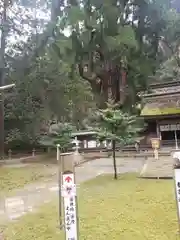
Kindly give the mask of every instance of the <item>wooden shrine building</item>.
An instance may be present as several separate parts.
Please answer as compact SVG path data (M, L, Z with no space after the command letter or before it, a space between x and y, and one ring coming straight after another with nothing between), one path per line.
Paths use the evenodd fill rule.
M144 119L147 124L146 130L144 133L145 136L141 143L150 145L150 139L156 137L160 138L161 142L161 146L171 146L175 148L180 147L180 81L174 81L170 82L151 84L149 93L144 93L140 96L142 96L142 106L141 115Z

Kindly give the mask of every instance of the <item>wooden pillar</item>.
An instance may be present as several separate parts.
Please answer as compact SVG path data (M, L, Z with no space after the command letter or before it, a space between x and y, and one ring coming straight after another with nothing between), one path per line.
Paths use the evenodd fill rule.
M175 142L176 150L178 149L178 145L177 136L177 131L175 129L174 134L175 138Z
M158 139L159 137L161 141L161 134L159 126L159 123L156 119L156 132Z
M87 140L84 140L83 142L84 148L87 148Z

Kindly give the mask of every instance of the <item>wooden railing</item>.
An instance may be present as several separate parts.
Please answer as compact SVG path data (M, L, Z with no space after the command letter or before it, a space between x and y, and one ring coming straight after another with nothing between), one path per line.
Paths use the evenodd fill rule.
M175 147L176 145L176 144L175 140L161 140L161 146L168 147ZM180 139L177 140L178 146L180 146Z

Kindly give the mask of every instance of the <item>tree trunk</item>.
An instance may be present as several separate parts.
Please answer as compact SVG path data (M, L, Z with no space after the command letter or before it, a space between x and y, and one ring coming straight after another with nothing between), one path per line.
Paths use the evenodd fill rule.
M117 179L118 177L117 176L117 172L116 159L115 153L116 149L116 140L113 140L112 143L113 156L113 160L114 174L114 179L118 180Z
M7 9L7 2L4 0L3 4L3 8L1 26L2 26L1 28L0 51L0 86L4 86L5 82L5 49L6 45L7 29L7 15L6 17ZM0 97L0 158L3 159L4 157L4 138L5 140L4 131L4 94L2 93Z

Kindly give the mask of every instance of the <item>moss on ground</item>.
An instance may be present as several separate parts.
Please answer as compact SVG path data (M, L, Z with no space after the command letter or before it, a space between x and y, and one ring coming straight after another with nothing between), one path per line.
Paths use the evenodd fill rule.
M111 176L101 176L91 181L81 185L81 187L78 191L79 200L78 202L80 222L80 239L83 240L130 240L172 240L179 239L177 232L178 229L175 200L172 180L154 180L140 179L131 174L124 174L117 181L113 180ZM44 205L38 212L28 214L15 223L11 223L4 229L5 240L30 240L34 239L39 240L64 240L63 232L58 229L58 204L56 199L52 203Z
M53 165L35 164L31 164L24 167L0 167L0 194L2 194L10 192L15 189L21 188L28 184L38 181L42 181L45 179L50 178L54 175L55 171L54 170L55 166Z

